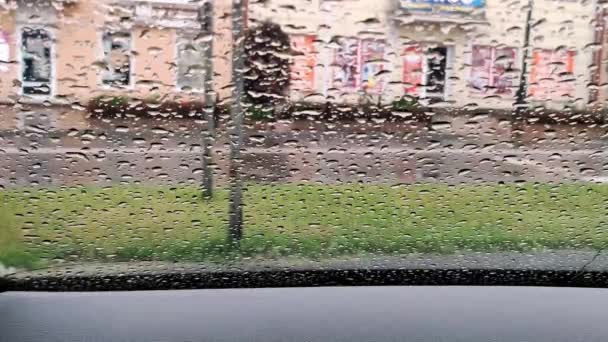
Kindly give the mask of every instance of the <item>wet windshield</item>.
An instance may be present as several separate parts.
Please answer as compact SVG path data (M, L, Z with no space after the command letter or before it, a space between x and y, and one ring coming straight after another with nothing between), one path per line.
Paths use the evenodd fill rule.
M103 0L0 0L0 273L68 271L94 275L105 272L235 265L297 267L357 268L374 266L423 268L511 268L577 269L607 265L601 253L608 242L607 220L608 198L606 147L607 54L606 11L602 2L567 0L375 0Z

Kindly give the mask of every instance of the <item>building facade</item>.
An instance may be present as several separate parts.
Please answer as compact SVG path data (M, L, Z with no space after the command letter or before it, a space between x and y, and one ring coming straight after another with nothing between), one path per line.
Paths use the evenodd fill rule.
M585 2L557 0L516 0L510 1L486 0L309 0L294 2L290 0L274 0L256 3L249 8L251 21L271 21L280 24L290 36L292 46L299 54L293 59L291 99L326 100L350 103L365 100L387 102L408 95L438 106L511 109L513 105L522 74L528 9L531 15L526 76L528 102L561 109L565 106L586 107L595 98L590 84L597 80L597 68L593 67L598 51L588 47L598 43L594 23L597 4L592 1Z
M598 16L598 4L593 1L541 0L515 0L504 2L497 0L250 0L248 6L248 26L268 21L279 24L289 36L293 52L289 98L294 101L358 103L362 101L389 103L404 96L415 98L424 103L450 107L512 108L521 79L526 33L526 17L531 7L531 20L525 78L529 102L550 107L573 106L583 108L595 100L605 101L606 97L601 83L607 80L604 62L606 35L597 31L604 16ZM84 103L97 95L116 94L137 98L202 98L204 71L203 53L208 37L201 33L200 12L203 3L186 0L2 0L0 4L0 102ZM213 89L220 99L229 97L231 76L231 0L215 0L213 4Z
M18 101L69 104L77 102L83 104L95 96L116 94L136 98L194 98L202 100L204 71L203 50L207 41L206 36L201 34L201 24L198 19L202 4L184 0L58 0L7 0L0 3L0 84L0 100L6 104ZM230 78L231 42L230 1L216 1L213 16L214 89L221 98L227 95Z

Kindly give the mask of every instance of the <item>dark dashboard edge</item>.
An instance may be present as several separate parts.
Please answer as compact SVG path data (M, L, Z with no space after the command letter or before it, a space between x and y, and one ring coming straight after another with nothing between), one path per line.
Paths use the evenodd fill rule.
M468 286L536 286L608 288L608 272L597 271L489 269L362 269L360 270L290 270L252 272L220 271L213 272L157 273L153 272L115 275L81 276L76 275L17 278L12 277L0 278L0 292L11 291L48 291L52 292L75 291L118 291L239 288L346 286L379 286L383 285L402 286L440 285L447 286L453 285Z

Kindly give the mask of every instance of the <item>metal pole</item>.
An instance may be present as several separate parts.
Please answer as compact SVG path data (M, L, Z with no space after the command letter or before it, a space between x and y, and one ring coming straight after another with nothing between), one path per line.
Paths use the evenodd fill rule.
M204 99L204 118L207 124L207 129L204 134L203 149L203 198L211 199L213 195L213 171L211 166L213 161L212 154L212 147L214 142L215 130L214 110L215 106L214 101L215 100L213 86L213 19L214 13L212 0L206 0L199 13L199 19L201 23L201 32L205 35L204 66L204 90L205 94Z
M522 122L525 111L528 107L527 102L527 72L530 43L531 24L533 5L533 0L528 0L527 13L525 23L524 39L522 53L522 62L519 86L516 94L515 109L511 118L511 136L513 144L518 144L522 127L519 127Z
M229 241L233 247L239 247L242 231L243 216L242 213L242 188L241 169L242 165L241 154L241 149L243 138L243 134L242 129L244 114L242 103L244 92L244 81L243 77L244 61L244 0L232 0L232 28L233 40L232 63L232 78L233 88L231 110L232 131L230 137L230 167L229 171L230 183L229 206L229 231L228 237Z

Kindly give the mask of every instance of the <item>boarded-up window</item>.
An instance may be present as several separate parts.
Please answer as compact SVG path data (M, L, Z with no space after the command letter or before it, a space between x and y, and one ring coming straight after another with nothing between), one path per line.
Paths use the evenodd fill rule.
M385 68L385 45L383 41L367 40L363 40L361 43L361 60L362 58L361 78L363 90L368 93L376 94L381 93L384 87L384 74L383 72Z
M487 96L495 95L506 97L512 97L514 94L514 81L516 76L514 73L514 67L516 52L515 48L499 48L488 46L479 46L477 45L472 47L472 57L471 68L468 80L467 85L472 93Z
M333 87L337 88L342 91L349 92L358 90L359 83L360 61L360 47L359 40L352 38L341 38L334 55L334 62Z
M570 100L574 95L574 84L573 67L574 51L562 50L539 49L532 52L532 60L529 77L529 93L534 99L541 100Z
M342 38L339 42L338 47L334 53L334 61L333 86L345 92L352 92L360 90L370 93L381 93L384 87L383 73L381 72L385 67L385 44L383 41L369 40L360 40L353 38Z
M293 56L290 71L290 86L292 90L302 92L310 92L314 90L314 69L316 62L316 58L314 46L315 37L311 35L294 35L290 37L290 43Z

